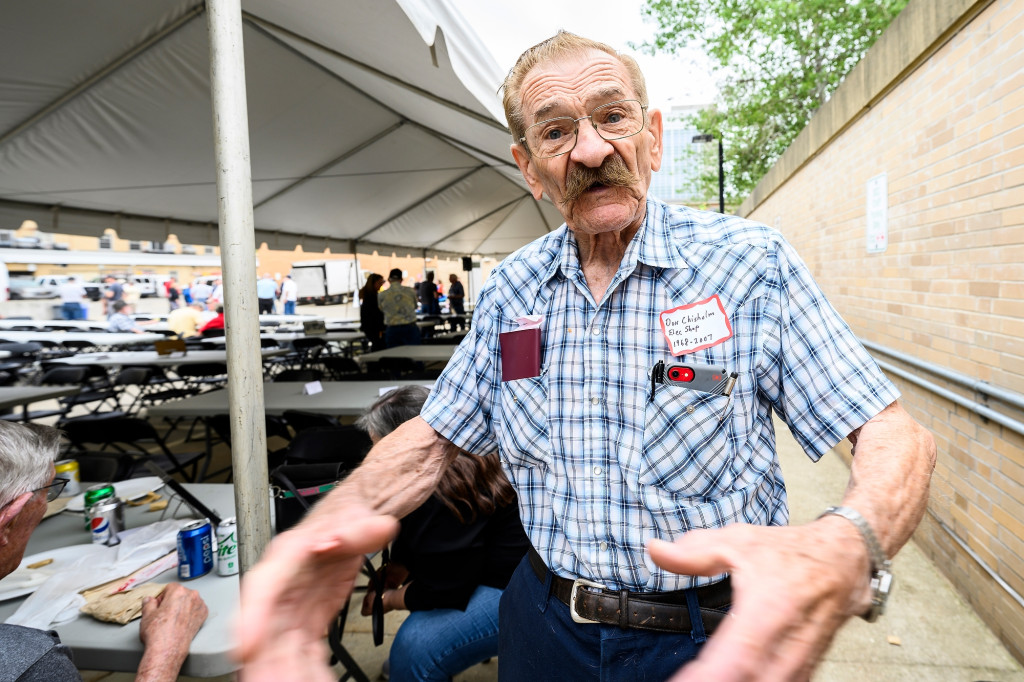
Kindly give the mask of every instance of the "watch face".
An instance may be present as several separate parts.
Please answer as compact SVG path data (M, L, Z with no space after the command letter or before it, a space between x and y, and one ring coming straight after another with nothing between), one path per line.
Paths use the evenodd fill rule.
M887 600L892 587L893 575L886 570L883 569L875 572L870 582L870 587L872 591L872 604L868 612L862 617L869 622L875 622L884 612Z

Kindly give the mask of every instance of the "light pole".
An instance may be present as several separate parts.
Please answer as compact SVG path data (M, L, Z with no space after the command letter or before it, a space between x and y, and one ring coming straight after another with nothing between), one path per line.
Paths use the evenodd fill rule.
M719 201L719 212L724 214L724 168L723 145L721 137L717 137L718 145L718 167ZM702 143L711 142L717 138L711 134L700 134L692 137L692 143Z

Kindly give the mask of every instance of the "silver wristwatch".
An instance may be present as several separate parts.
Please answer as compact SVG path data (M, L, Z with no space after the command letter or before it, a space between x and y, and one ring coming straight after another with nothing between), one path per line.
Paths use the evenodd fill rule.
M842 517L853 523L861 534L869 551L872 566L871 571L870 586L872 593L872 604L868 611L860 616L868 622L875 622L879 616L883 614L893 581L891 570L891 562L887 557L870 526L860 513L850 507L836 506L830 506L823 512L819 518L829 515L834 515Z

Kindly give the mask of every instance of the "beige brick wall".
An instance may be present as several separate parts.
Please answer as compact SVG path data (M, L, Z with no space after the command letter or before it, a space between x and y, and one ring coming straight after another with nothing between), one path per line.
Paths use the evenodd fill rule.
M750 217L779 228L795 245L838 310L861 338L1014 391L1024 394L1024 1L996 0L958 30L952 29L920 64L775 189L750 212ZM931 491L930 513L915 537L1020 660L1024 660L1024 611L937 523L942 521L1006 583L1024 595L1024 438L904 380L896 380L908 410L934 433L939 453ZM882 172L887 173L889 246L883 254L866 253L866 182ZM972 399L979 398L934 374L905 369ZM1022 422L1021 412L990 398L990 407Z

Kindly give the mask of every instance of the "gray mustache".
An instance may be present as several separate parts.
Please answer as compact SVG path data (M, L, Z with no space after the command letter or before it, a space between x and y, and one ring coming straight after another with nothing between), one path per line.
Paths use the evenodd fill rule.
M638 179L635 174L630 171L620 156L611 156L598 169L585 166L575 166L571 168L567 176L565 193L560 203L565 206L574 202L580 198L582 194L596 184L602 184L608 186L620 186L627 187L637 183Z

